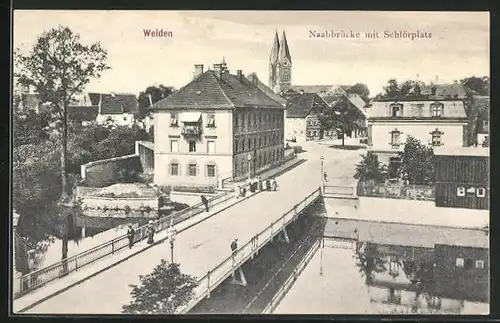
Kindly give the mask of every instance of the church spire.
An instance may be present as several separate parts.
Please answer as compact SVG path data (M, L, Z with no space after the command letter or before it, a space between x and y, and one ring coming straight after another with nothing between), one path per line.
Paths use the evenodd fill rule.
M278 62L280 45L279 43L278 34L276 30L274 40L271 51L270 58L270 64L274 65L275 64Z
M282 62L286 59L288 59L289 63L291 63L291 57L289 49L286 38L285 31L283 31L281 42L281 45L279 49L279 61Z

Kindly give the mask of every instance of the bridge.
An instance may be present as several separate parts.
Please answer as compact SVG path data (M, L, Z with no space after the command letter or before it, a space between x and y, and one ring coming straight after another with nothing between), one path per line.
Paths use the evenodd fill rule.
M277 178L281 190L270 192L265 191L235 204L232 201L233 197L226 194L212 199L213 209L208 214L200 208L189 208L186 221L176 220L175 228L179 232L175 241L174 254L174 261L180 264L182 272L196 276L199 280L195 299L179 312L186 312L204 297L210 297L210 292L229 276L234 275L244 284L244 274L236 270L246 261L253 256L271 239L279 233L286 235L286 226L297 218L303 210L322 196L319 177L310 175L318 172L318 161L311 160ZM166 239L166 234L160 233L157 238L159 242L152 247L144 248L144 241L133 247L146 249L122 260L117 260L111 255L120 249L127 249L121 253L131 252L126 247L126 237L120 237L105 246L100 246L98 251L88 251L94 254L90 261L96 264L86 265L96 271L95 267L103 267L96 273L91 273L92 270L85 268L85 263L76 264L76 260L68 259L65 270L70 273L65 277L60 277L61 266L52 270L58 278L14 301L14 312L64 314L120 314L122 305L129 304L131 297L129 284L139 284L139 275L149 274L162 258L170 261L170 245L161 241ZM230 242L238 237L240 246L235 258L231 257ZM65 279L70 280L88 270L88 276L65 286L60 281ZM43 297L32 296L48 289L59 283L62 287ZM200 216L204 218L200 222L188 224L189 220ZM161 222L157 224L160 229L166 227L167 223ZM144 233L141 228L138 232L138 240ZM106 267L101 263L110 263ZM27 276L28 285L31 279ZM104 260L94 260L100 257Z

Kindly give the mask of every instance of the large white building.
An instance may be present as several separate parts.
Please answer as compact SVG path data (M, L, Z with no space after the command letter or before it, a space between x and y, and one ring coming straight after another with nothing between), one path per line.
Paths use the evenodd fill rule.
M397 153L403 150L406 138L411 136L419 140L423 143L435 147L460 147L467 146L468 130L468 124L466 112L466 93L464 87L457 83L449 85L437 85L422 89L421 95L413 95L401 99L395 98L374 100L369 111L368 122L368 149L378 154L380 161L390 165L391 162L398 162Z

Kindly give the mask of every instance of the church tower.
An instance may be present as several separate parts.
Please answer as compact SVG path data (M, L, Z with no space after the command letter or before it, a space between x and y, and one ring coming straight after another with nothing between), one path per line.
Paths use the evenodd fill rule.
M279 59L279 45L278 34L276 30L274 40L271 50L269 61L269 87L274 90L276 86L277 78L277 67Z
M287 41L285 32L283 30L281 41L278 40L278 35L276 31L273 45L271 51L269 63L269 86L275 93L279 93L285 91L289 89L291 85L291 74L292 62L290 53Z

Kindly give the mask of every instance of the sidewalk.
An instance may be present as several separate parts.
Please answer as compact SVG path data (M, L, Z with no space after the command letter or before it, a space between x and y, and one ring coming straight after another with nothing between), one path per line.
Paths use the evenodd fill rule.
M71 273L67 276L49 283L17 299L13 300L13 312L16 313L24 311L86 280L91 278L108 269L115 266L140 253L168 239L167 230L163 230L155 234L155 244L151 245L147 244L146 239L137 243L130 249L123 249L114 254L97 261L76 271ZM202 222L234 205L239 203L259 193L259 191L247 194L245 198L238 199L234 196L228 200L215 206L208 212L203 212L182 221L174 226L178 233L184 231L197 224Z
M300 158L297 157L285 162L277 167L269 169L255 175L264 179L271 177L275 177L279 176L293 168L306 161L307 160ZM233 189L239 185L243 186L244 185L248 184L248 178L237 181L229 181L224 184L224 188L221 190L225 191L229 189Z

